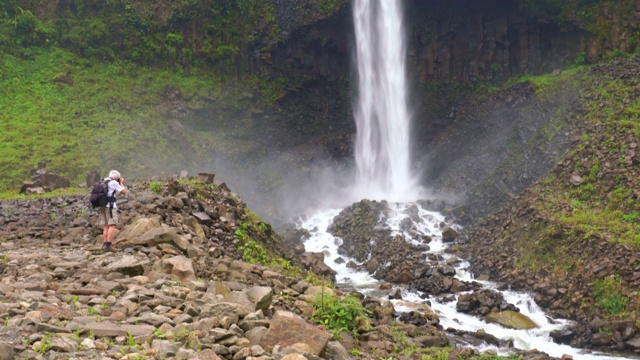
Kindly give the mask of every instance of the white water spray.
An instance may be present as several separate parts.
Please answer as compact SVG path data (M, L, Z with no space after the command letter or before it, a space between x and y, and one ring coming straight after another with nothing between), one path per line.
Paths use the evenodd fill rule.
M420 189L414 175L411 173L409 140L410 118L407 107L407 93L405 65L405 55L406 51L402 23L402 12L399 0L354 0L354 20L357 45L357 56L359 87L359 98L354 110L357 129L356 149L357 179L354 195L359 199L364 198L394 201L405 201L416 200L420 195Z

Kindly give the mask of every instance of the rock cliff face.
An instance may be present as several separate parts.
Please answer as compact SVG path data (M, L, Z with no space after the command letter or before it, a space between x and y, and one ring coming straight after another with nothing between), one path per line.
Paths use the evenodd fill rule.
M623 10L620 5L602 1L598 3L600 10L589 15L591 22L568 13L573 9L558 8L564 14L550 14L535 10L536 1L493 0L480 2L469 0L443 1L421 1L413 0L406 3L406 28L409 35L408 59L410 76L419 83L463 82L501 78L524 74L547 72L573 63L577 60L594 60L614 49L633 50L639 40L630 34L637 33L637 12L634 5L627 6L629 11ZM287 28L291 33L287 41L279 43L262 62L252 62L252 71L272 70L279 74L308 79L319 79L327 77L349 78L349 59L353 37L350 3L347 2L329 18L305 23L293 22ZM610 24L606 26L593 26L597 22Z
M480 2L459 0L454 2L438 2L434 3L413 2L408 13L408 27L410 36L409 55L410 72L420 83L439 82L464 82L506 77L523 74L544 72L572 63L577 53L585 50L590 36L587 32L576 27L564 27L558 24L543 22L522 11L518 2L499 0Z

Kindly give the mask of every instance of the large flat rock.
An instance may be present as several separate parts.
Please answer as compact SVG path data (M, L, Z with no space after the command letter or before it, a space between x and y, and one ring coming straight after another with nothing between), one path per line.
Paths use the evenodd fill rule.
M280 316L272 320L268 330L260 341L260 345L267 351L271 351L275 345L279 345L283 347L289 346L298 343L303 343L308 345L313 355L319 356L324 350L328 342L331 338L331 335L308 323L301 319L284 316Z
M133 336L143 336L152 334L155 328L150 325L124 325L120 326L114 323L107 321L103 321L101 322L95 322L89 323L80 327L82 334L92 334L96 337L109 337L126 336L128 332Z

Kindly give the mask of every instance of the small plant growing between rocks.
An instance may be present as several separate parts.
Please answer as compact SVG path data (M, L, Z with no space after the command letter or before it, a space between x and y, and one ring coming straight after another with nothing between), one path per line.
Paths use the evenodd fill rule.
M167 335L159 329L157 328L155 328L152 334L153 339L154 338L161 339L166 339L167 337Z
M189 332L189 328L188 330L186 327L179 330L178 333L175 334L174 339L176 341L181 341L189 337L190 336Z
M45 335L42 340L34 344L33 349L35 351L39 353L44 355L45 354L51 349L53 345L52 343L49 335Z
M597 305L607 311L609 315L613 316L626 314L627 310L627 303L629 302L629 298L621 292L623 287L621 278L617 276L610 276L603 279L599 279L594 282L592 286L592 290L594 294L594 298Z
M162 189L162 182L158 181L150 181L149 184L150 191L156 194L160 194L160 193Z
M255 240L250 240L242 246L243 252L243 259L247 259L248 262L253 263L259 263L268 264L268 255L265 249L259 244Z
M87 313L88 315L93 316L95 313L96 315L97 310L93 307L89 307L88 309L87 307Z
M356 338L360 337L359 330L363 325L369 324L368 317L370 312L362 306L358 299L352 296L348 296L344 298L331 294L325 294L323 290L314 304L314 311L310 318L317 323L324 325L329 332L336 337L342 332L347 332Z
M439 349L434 352L432 352L428 354L423 354L422 353L421 360L448 360L449 358L449 354L447 350L445 349Z
M137 341L131 333L132 332L127 332L126 335L126 341L128 346L132 348L138 348L138 344Z

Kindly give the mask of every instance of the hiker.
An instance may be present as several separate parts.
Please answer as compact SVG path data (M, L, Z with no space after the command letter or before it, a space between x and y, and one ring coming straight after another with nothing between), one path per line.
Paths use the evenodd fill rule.
M107 195L108 201L107 205L99 207L98 211L100 218L99 226L104 226L103 231L103 251L118 251L112 244L112 241L114 237L118 223L118 217L116 199L116 194L127 194L127 190L124 186L124 180L118 171L112 170L104 180L108 182L108 191Z

